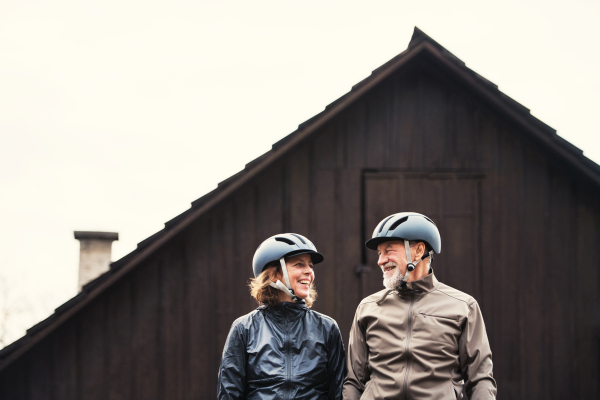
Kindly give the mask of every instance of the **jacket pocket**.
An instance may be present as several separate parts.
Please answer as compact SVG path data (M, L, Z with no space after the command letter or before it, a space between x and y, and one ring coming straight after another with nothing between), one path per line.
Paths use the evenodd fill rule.
M452 385L455 396L456 399L460 400L464 398L463 393L464 383L460 382L459 383L452 381Z
M458 322L458 317L452 317L440 316L428 314L422 313L424 312L419 312L420 315L426 318L428 317L445 320L449 320Z
M371 393L373 384L373 379L371 379L366 383L365 388L360 398L360 400L367 399L371 399L373 398L373 394Z
M419 312L416 316L413 331L414 337L426 341L432 341L446 344L454 347L458 347L458 339L461 333L461 330L458 319L453 317L432 315Z

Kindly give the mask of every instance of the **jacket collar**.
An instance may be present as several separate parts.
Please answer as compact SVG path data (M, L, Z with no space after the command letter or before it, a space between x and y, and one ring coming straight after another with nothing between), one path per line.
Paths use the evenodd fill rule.
M286 321L294 320L299 318L303 316L308 310L308 308L303 300L297 303L287 302L281 302L276 305L272 307L268 307L264 305L257 308L262 311L271 319L278 323L283 323Z
M417 291L421 292L428 293L434 290L438 286L438 281L434 274L432 269L432 272L424 277L420 279L415 281L407 282L405 287L400 290L403 291Z

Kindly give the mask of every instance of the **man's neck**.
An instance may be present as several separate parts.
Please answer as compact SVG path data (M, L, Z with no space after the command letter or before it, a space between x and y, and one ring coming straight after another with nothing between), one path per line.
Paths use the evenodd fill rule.
M418 280L423 278L429 274L429 263L425 260L420 263L417 266L410 274L406 282L410 282Z

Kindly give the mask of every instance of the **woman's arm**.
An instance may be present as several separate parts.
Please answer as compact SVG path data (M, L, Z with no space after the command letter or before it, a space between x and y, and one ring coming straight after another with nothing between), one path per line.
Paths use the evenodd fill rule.
M342 396L342 388L346 372L345 351L341 334L336 323L334 323L330 336L328 347L329 347L328 371L329 383L329 392L328 396L330 400L341 400Z
M231 328L224 347L221 364L219 368L217 398L220 400L231 400L244 399L246 390L246 368L247 360L245 328L242 323L235 321Z

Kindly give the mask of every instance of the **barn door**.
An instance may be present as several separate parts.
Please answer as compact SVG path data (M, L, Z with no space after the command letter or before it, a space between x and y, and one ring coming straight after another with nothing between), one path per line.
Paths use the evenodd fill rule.
M480 201L479 188L482 176L471 174L446 174L382 172L364 173L364 234L365 240L371 237L374 228L384 217L398 212L413 211L427 215L436 223L441 234L442 252L436 256L432 265L438 280L474 296L479 297L480 261ZM361 275L363 297L383 289L381 269L376 265L377 259L376 252L367 249L364 259L368 268Z

